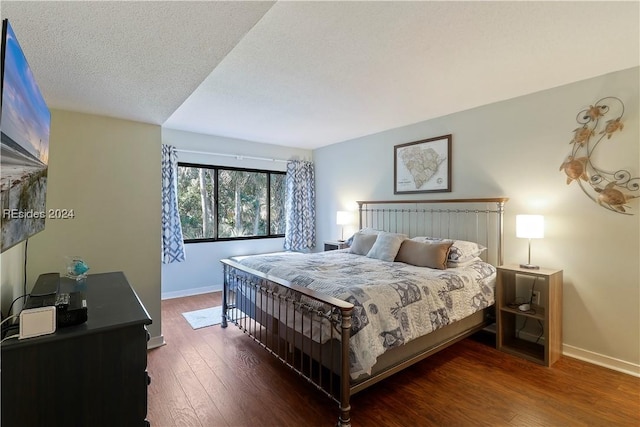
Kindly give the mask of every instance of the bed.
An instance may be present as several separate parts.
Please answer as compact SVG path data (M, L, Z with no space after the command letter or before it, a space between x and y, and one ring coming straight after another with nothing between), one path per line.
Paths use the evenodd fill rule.
M223 259L224 277L222 328L231 322L316 388L337 402L339 406L338 426L350 426L350 396L486 327L490 321L494 302L495 266L502 262L504 197L478 199L387 201L359 201L359 231L353 237L349 249L309 254L279 253Z

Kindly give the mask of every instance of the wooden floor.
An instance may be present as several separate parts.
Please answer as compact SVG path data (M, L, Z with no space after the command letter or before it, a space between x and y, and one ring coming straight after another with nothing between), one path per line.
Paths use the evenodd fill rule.
M640 426L640 379L563 356L551 369L499 352L481 340L467 339L352 397L352 426ZM220 293L162 301L162 329L167 344L149 352L148 369L152 378L149 390L148 417L153 427L176 426L248 426L333 426L338 418L337 404L308 385L233 325L223 330L219 325L193 330L180 313L220 304Z

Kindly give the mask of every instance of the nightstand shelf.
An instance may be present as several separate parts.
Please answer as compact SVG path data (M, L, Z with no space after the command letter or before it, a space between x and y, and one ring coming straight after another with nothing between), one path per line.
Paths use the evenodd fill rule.
M512 313L516 315L527 317L538 320L543 321L545 320L545 309L543 306L535 305L535 304L531 306L531 313L522 311L517 308L507 307L502 307L502 312Z
M324 251L329 251L333 250L344 249L348 247L346 241L325 241L324 244Z
M522 339L514 338L504 339L502 351L504 351L537 363L541 363L544 359L545 346L541 344L536 343Z
M557 361L561 354L562 338L562 270L542 269L526 269L515 265L499 266L497 270L496 294L497 328L496 338L498 350L503 351L546 366L550 366ZM521 311L516 304L529 301L532 285L540 294L539 304L532 304L529 311ZM542 330L538 336L529 336L529 339L525 339L524 325L531 320L539 323ZM518 294L527 296L524 300Z

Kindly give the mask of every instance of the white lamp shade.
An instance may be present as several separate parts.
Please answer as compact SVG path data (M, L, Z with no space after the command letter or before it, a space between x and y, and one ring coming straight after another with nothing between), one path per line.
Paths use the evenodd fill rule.
M544 217L541 215L516 215L516 236L519 238L544 238Z
M337 225L346 225L351 223L352 216L350 211L337 211L336 220Z

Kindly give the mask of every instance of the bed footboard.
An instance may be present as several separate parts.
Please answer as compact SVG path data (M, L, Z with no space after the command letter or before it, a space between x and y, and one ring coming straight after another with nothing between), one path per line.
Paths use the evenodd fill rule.
M283 363L339 404L340 413L338 425L344 427L350 426L350 378L349 343L353 305L344 301L324 295L247 267L225 258L222 262L224 270L224 284L221 327L226 328L229 322L233 323Z

